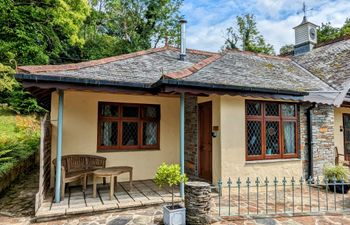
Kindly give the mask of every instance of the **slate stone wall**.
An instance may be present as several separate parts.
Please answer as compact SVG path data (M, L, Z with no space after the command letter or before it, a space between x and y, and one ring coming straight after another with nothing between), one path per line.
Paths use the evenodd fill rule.
M198 145L198 111L197 96L185 95L185 173L190 176L197 176L198 174L197 168L198 162L198 151L197 153Z
M313 140L312 146L313 156L313 176L323 176L323 170L325 165L334 165L335 156L334 153L334 108L331 106L323 105L319 105L311 111ZM300 157L303 163L303 172L305 177L309 176L308 175L308 167L309 163L308 158L308 150L307 129L307 120L306 113L308 106L300 106L300 125L299 129L300 133Z
M302 161L303 172L303 176L306 177L308 176L308 163L309 165L308 156L308 152L307 125L307 118L306 114L307 108L308 106L305 105L301 105L300 108L299 112L299 116L300 124L299 123L300 148L299 155Z
M321 105L312 110L313 144L313 176L323 176L323 170L325 165L334 165L335 156L334 153L334 108L331 106Z
M210 213L210 205L211 193L210 184L203 182L187 182L185 186L185 196L186 218L186 224L191 225L207 225L211 224Z

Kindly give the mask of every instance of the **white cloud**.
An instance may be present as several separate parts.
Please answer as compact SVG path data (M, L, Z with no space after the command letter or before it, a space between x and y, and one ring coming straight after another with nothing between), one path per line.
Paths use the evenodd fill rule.
M261 33L266 39L268 43L272 44L277 52L282 45L287 44L294 43L294 31L292 28L300 23L303 15L296 12L301 10L302 0L295 1L285 0L273 1L275 0L257 0L235 1L226 1L222 0L211 2L200 0L190 2L186 2L182 10L185 16L189 20L188 29L187 47L212 51L218 51L224 43L224 35L226 28L233 25L236 16L246 13L252 13L256 15L258 28ZM307 12L309 20L319 25L323 22L330 22L335 26L342 26L346 18L350 16L350 1L346 0L329 1L323 0L310 0L306 3L313 9Z

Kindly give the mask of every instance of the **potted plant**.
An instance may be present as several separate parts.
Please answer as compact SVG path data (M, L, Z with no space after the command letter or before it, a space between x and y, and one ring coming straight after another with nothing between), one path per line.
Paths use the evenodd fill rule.
M156 183L160 188L166 185L170 185L172 192L172 204L163 206L163 221L165 225L186 225L186 209L179 204L174 205L174 187L181 183L185 183L188 179L186 175L181 173L180 166L177 164L167 164L163 163L157 170L156 174L154 179Z
M347 168L338 165L336 166L331 166L325 167L324 172L325 179L329 180L328 181L328 186L329 190L330 190L337 193L343 193L343 188L344 190L344 194L348 193L350 186L349 188L349 184L342 184L348 182L348 173Z

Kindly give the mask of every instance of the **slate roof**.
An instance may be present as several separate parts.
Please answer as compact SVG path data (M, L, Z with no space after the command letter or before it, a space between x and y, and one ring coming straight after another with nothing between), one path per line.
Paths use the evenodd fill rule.
M347 82L350 80L350 39L347 40L339 41L316 48L309 52L303 55L293 57L293 60L319 78L327 83L334 88L340 91L344 89L348 89L350 87L345 87Z
M164 75L169 73L178 72L198 65L196 64L206 59L208 59L215 54L202 51L189 50L186 57L186 61L180 61L178 49L168 47L153 49L135 53L86 62L79 63L75 64L59 65L33 66L20 66L17 73L25 73L34 74L39 76L42 75L60 78L67 77L65 78L88 79L98 81L127 82L146 84L150 85L156 82Z
M228 91L227 87L238 90L242 87L251 92L261 89L270 90L274 93L283 93L279 91L286 91L291 94L308 92L310 94L304 97L304 101L317 102L328 104L340 105L344 99L350 87L350 62L350 39L348 39L319 47L304 55L290 58L273 56L235 50L227 51L221 54L188 49L185 61L179 61L179 50L169 46L96 60L74 64L34 66L18 66L16 78L20 80L39 80L46 81L51 79L60 82L71 82L98 85L110 85L110 81L114 85L135 84L143 88L151 88L160 81L171 80L177 82L178 86L191 84L195 83L196 87L209 89L219 86Z
M325 91L334 90L321 80L314 76L304 69L299 66L289 58L276 57L234 50L236 51L226 51L221 58L217 60L190 76L183 78L184 80L228 85L235 85L247 87L258 87L272 89L281 89L299 91Z

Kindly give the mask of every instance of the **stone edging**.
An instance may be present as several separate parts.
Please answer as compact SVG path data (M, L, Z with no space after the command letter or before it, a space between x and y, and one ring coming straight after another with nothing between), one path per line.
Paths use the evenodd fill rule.
M33 168L35 164L36 160L36 153L34 153L26 159L22 161L21 161L14 167L4 175L0 177L0 195L9 187L10 187L13 182L13 181L17 179L19 175L27 171L28 171L29 168Z

